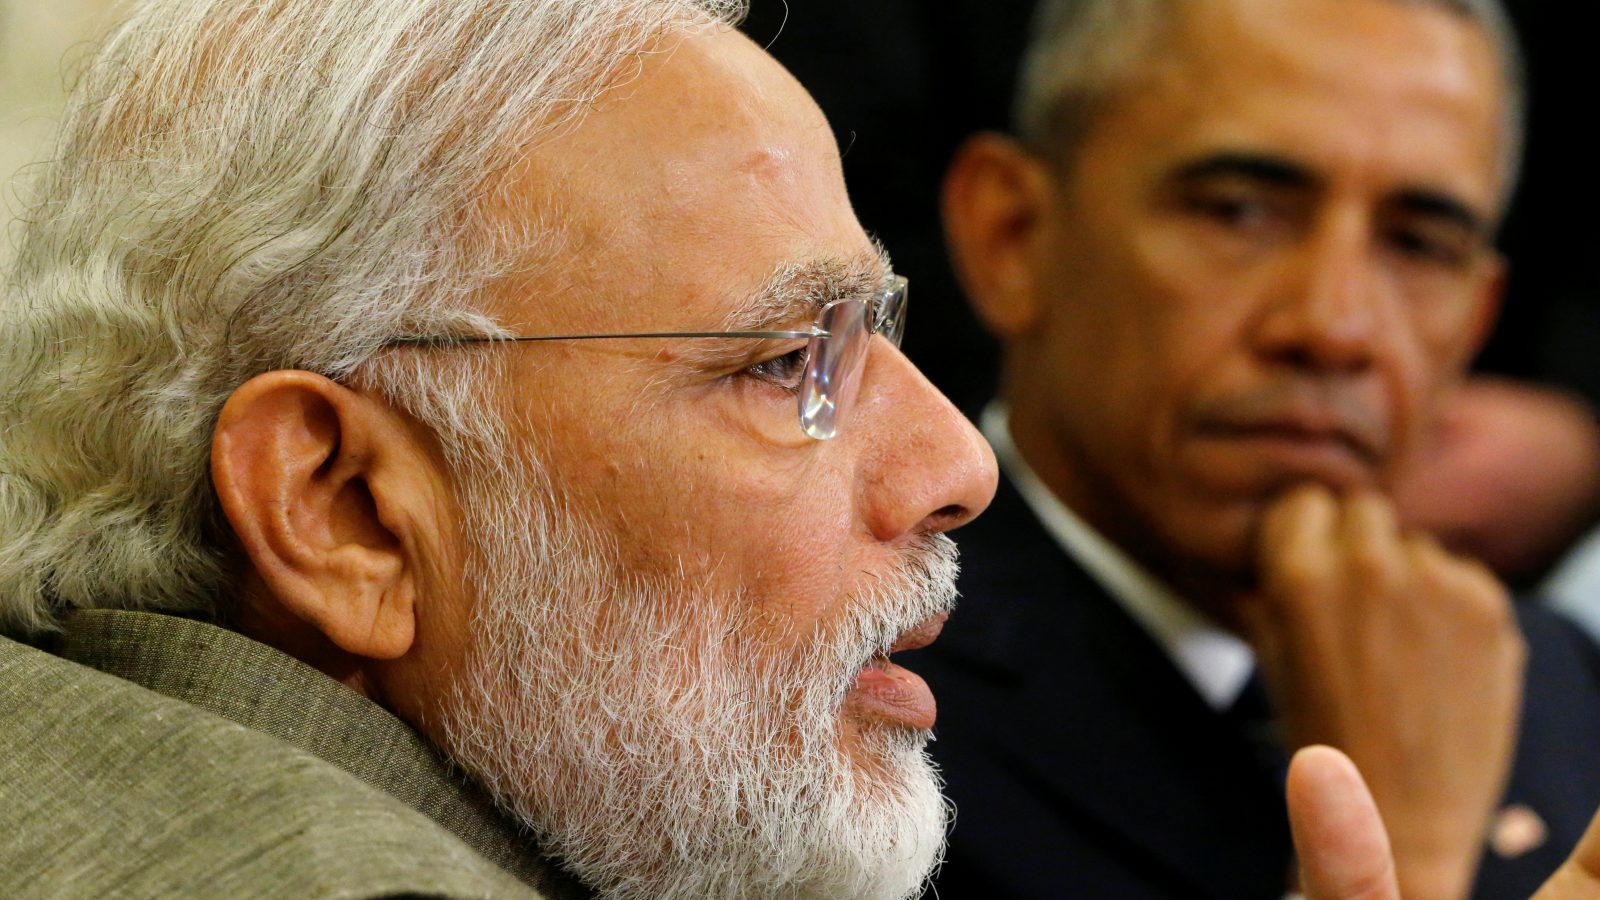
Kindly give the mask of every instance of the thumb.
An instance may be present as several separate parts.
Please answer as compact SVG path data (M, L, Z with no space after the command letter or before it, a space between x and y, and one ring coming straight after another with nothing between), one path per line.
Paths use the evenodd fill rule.
M1354 764L1342 753L1327 746L1311 746L1297 752L1290 766L1287 788L1290 819L1306 900L1399 900L1400 896L1388 837L1375 803Z
M1534 896L1533 900L1592 900L1600 895L1600 815L1597 816L1570 858Z

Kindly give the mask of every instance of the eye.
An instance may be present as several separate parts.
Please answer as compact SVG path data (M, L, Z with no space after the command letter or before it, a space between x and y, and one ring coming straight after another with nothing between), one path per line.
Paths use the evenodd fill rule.
M792 392L798 392L808 361L808 346L801 346L787 353L760 361L745 368L741 374L765 382Z
M1186 205L1191 213L1231 229L1242 230L1259 228L1270 223L1276 212L1272 204L1259 197L1237 193L1216 192L1196 194L1186 198Z
M1438 228L1397 226L1389 231L1389 240L1392 246L1404 256L1446 268L1454 269L1464 267L1472 257L1472 242L1470 237L1445 228Z

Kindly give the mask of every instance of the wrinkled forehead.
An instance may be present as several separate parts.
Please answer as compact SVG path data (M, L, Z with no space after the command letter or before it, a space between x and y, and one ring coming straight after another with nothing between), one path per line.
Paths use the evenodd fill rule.
M510 213L552 218L562 234L555 266L534 267L537 294L558 300L503 310L509 324L533 329L582 326L587 329L704 328L720 323L774 278L799 267L856 274L878 258L849 205L834 133L806 91L762 49L731 29L674 37L642 59L636 76L609 92L578 128L538 150L519 175Z
M1495 43L1483 27L1436 5L1383 0L1210 0L1185 4L1143 97L1161 96L1185 108L1176 118L1214 143L1276 145L1313 166L1363 165L1375 176L1398 182L1442 182L1477 206L1493 209L1499 202L1505 132L1506 88ZM1158 112L1171 119L1173 109Z

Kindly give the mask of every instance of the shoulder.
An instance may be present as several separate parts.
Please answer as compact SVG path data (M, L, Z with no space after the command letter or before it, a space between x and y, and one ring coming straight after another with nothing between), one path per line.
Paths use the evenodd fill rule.
M1560 863L1586 829L1600 801L1600 768L1595 765L1593 748L1600 745L1600 648L1572 622L1531 598L1518 603L1517 619L1527 645L1523 708L1518 726L1515 758L1500 815L1514 811L1538 824L1538 840L1533 848L1502 852L1492 841L1479 870L1476 897L1524 896Z
M1561 613L1551 609L1537 599L1527 599L1517 603L1517 619L1528 648L1528 687L1530 694L1557 688L1567 699L1592 698L1600 703L1600 646L1580 627Z
M329 764L273 738L105 674L0 637L0 834L0 892L8 896L165 896L197 894L263 898L325 896L359 897L410 894L446 897L531 897L533 893L418 812Z

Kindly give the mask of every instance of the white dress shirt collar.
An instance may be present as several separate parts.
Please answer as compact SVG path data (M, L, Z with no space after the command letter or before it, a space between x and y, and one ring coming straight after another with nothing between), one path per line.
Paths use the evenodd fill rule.
M1084 521L1056 497L1021 456L1011 438L1007 409L996 401L984 411L980 428L994 449L1001 467L1032 511L1065 552L1076 560L1152 637L1201 696L1215 710L1224 711L1235 702L1254 669L1254 656L1249 645L1176 596L1172 590Z

